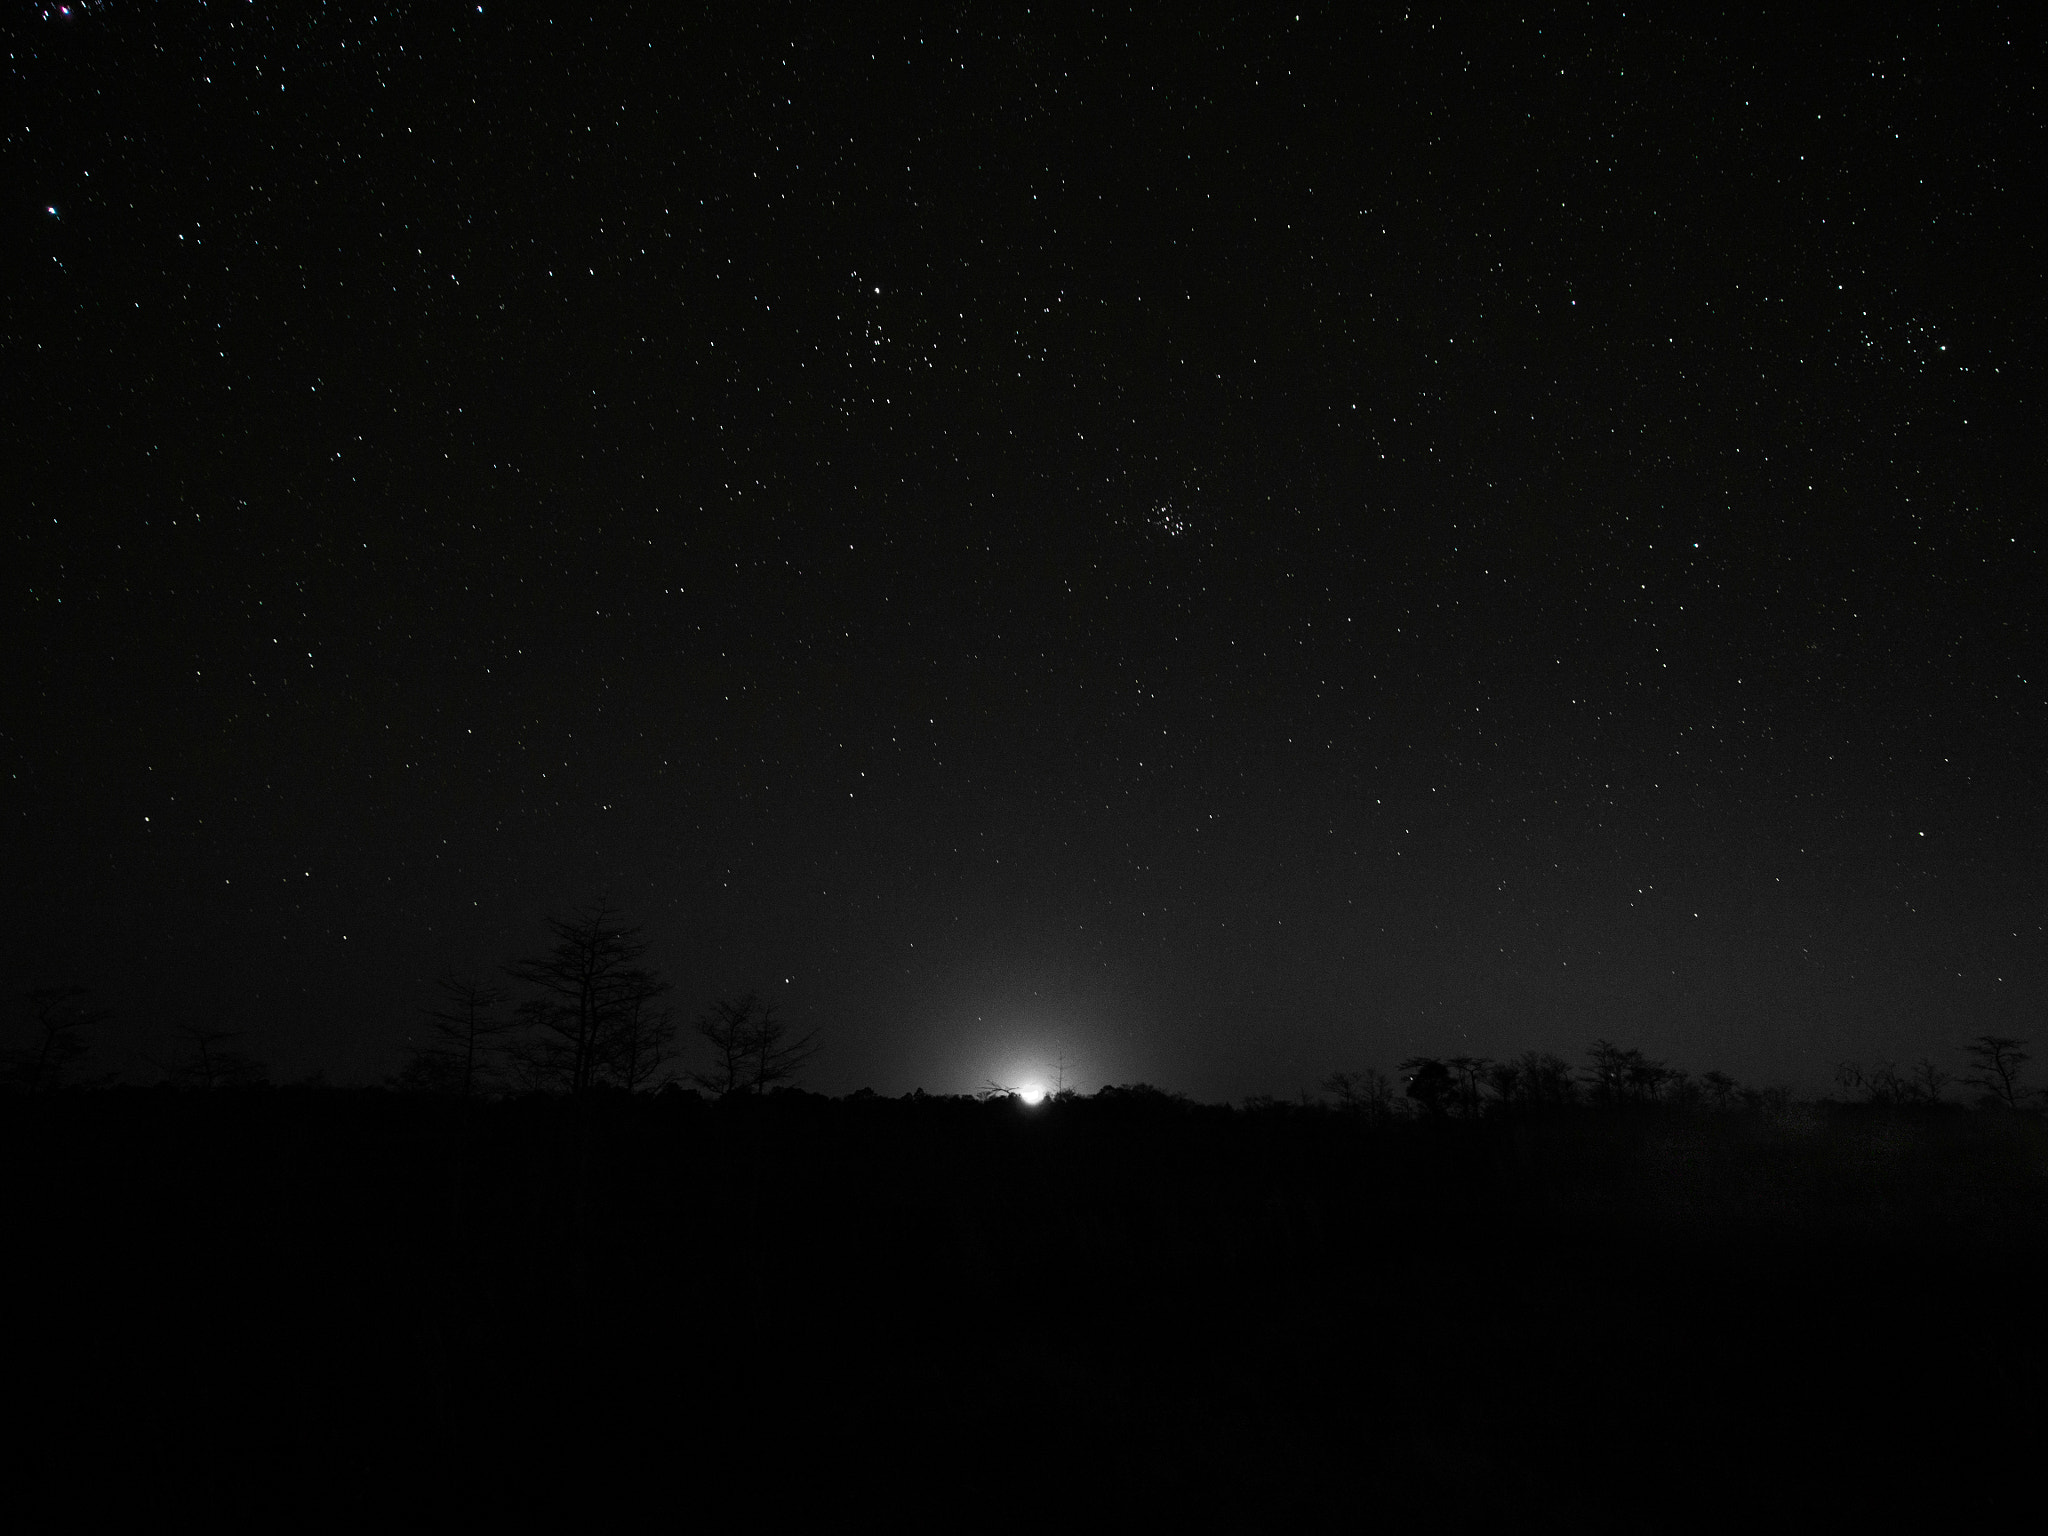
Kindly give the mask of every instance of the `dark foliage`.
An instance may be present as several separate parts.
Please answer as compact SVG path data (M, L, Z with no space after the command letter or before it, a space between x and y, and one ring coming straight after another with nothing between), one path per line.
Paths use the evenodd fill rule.
M1448 1063L1435 1058L1415 1057L1400 1063L1400 1069L1405 1075L1407 1096L1431 1117L1447 1116L1457 1104L1457 1080Z

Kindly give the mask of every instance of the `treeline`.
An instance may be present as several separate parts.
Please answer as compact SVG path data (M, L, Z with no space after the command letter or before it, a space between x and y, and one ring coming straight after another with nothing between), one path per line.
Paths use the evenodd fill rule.
M815 1033L795 1033L772 1003L753 993L715 1001L689 1028L704 1060L696 1068L682 1066L682 1026L669 1002L673 984L645 962L647 942L610 902L600 899L547 922L554 941L541 952L515 959L489 978L479 972L441 978L400 1068L384 1085L406 1091L474 1098L526 1093L582 1095L601 1090L641 1093L688 1085L717 1096L765 1093L792 1082L818 1049ZM29 1093L111 1086L121 1075L98 1066L95 1046L113 1012L78 985L31 991L23 1039L0 1057L0 1082ZM210 1020L175 1025L165 1051L143 1057L162 1085L201 1090L269 1085L268 1066L246 1049L243 1033ZM317 1072L306 1085L325 1086Z
M1793 1101L1787 1088L1752 1088L1717 1070L1696 1075L1601 1038L1588 1047L1586 1067L1578 1068L1555 1054L1531 1051L1506 1061L1476 1056L1416 1056L1400 1063L1398 1078L1373 1068L1333 1072L1320 1086L1339 1108L1372 1120L1391 1119L1403 1113L1439 1118L1468 1118L1574 1107L1671 1109L1721 1112L1783 1110ZM1951 1104L1951 1086L1974 1089L1977 1106L2012 1110L2048 1107L2048 1090L2027 1085L2028 1040L1985 1033L1962 1047L1966 1065L1960 1077L1925 1057L1911 1070L1887 1060L1839 1063L1833 1076L1838 1087L1868 1103L1898 1106Z
M757 1097L793 1086L818 1049L816 1032L799 1034L755 992L716 1001L689 1025L700 1065L682 1066L683 1029L669 1000L673 984L644 962L648 944L609 902L601 898L547 923L554 940L546 949L505 964L490 981L479 974L442 978L400 1070L384 1085L409 1092L470 1098L539 1093L702 1091L716 1098ZM1376 1124L1403 1118L1468 1120L1578 1108L1776 1112L1793 1102L1789 1089L1748 1087L1718 1069L1696 1074L1601 1038L1589 1046L1583 1067L1539 1050L1504 1060L1472 1055L1410 1057L1391 1075L1374 1067L1336 1071L1292 1102L1258 1095L1243 1102L1246 1111L1326 1107ZM1951 1089L1973 1090L1978 1107L2011 1110L2048 1108L2048 1091L2026 1082L2027 1039L1983 1033L1964 1046L1960 1074L1924 1057L1910 1069L1886 1059L1837 1065L1836 1087L1869 1104L1903 1107L1953 1104ZM20 1042L0 1055L0 1083L30 1093L110 1086L118 1075L95 1066L95 1039L112 1014L73 984L32 991ZM177 1027L167 1056L146 1058L166 1086L204 1089L268 1084L269 1073L233 1030L191 1021ZM1104 1088L1095 1097L1142 1102L1179 1098L1138 1083ZM1019 1098L1016 1090L991 1082L970 1098ZM1048 1096L1056 1103L1078 1097L1065 1091Z
M667 1000L673 985L643 961L648 944L602 899L549 922L555 943L504 968L506 986L471 977L441 979L439 1003L428 1010L428 1034L416 1043L393 1085L412 1090L469 1096L515 1092L586 1094L601 1088L639 1094L689 1083L714 1095L761 1094L792 1081L817 1050L815 1034L794 1035L773 1004L753 993L718 1001L691 1026L709 1056L705 1066L679 1070L679 1021Z

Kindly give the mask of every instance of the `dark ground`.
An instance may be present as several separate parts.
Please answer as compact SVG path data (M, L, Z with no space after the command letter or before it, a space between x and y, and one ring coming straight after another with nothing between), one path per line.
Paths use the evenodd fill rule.
M174 1507L250 1497L571 1509L646 1501L737 1519L815 1501L852 1523L1032 1521L1078 1504L1133 1520L1268 1527L1560 1520L1607 1527L1894 1514L1925 1500L1952 1518L2027 1493L2044 1436L2041 1310L2048 1130L2027 1115L1810 1107L1775 1116L1600 1115L1368 1127L1325 1111L1204 1109L1154 1097L1023 1107L958 1100L518 1101L470 1106L370 1091L287 1089L191 1094L131 1089L6 1103L6 1169L30 1467L85 1507L146 1486Z

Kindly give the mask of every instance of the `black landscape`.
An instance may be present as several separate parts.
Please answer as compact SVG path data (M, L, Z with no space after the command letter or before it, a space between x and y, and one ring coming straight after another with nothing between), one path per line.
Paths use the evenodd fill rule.
M1840 1096L1806 1103L1597 1041L1581 1069L1545 1052L1333 1073L1319 1093L1204 1105L1148 1085L828 1097L792 1085L808 1048L751 997L720 1003L698 1021L689 1087L672 1069L673 1023L642 1029L661 979L639 966L635 936L601 905L557 925L555 948L515 969L538 987L513 1019L494 1011L504 991L457 983L400 1080L382 1087L271 1086L219 1039L155 1087L63 1086L97 1018L81 996L42 996L47 1027L6 1106L9 1224L34 1306L16 1389L36 1405L34 1451L73 1472L90 1507L95 1459L210 1501L274 1483L348 1503L400 1496L422 1509L524 1506L619 1518L681 1480L690 1514L739 1523L766 1507L1010 1525L1065 1508L1103 1518L1288 1528L1379 1523L1455 1529L1519 1518L1629 1529L1711 1518L1894 1518L1905 1508L1996 1511L2023 1486L2044 1426L2039 1284L2048 1245L2048 1130L2020 1040L1985 1036L1967 1049L1968 1074L1843 1063Z
M318 1518L764 1523L1282 1528L1975 1524L2038 1501L2048 1200L2048 656L2042 652L2043 46L2023 10L1979 5L1745 14L1610 7L533 4L27 0L4 8L0 324L0 1247L11 1289L9 1482L92 1517L139 1496L152 1526L236 1503L270 1528Z

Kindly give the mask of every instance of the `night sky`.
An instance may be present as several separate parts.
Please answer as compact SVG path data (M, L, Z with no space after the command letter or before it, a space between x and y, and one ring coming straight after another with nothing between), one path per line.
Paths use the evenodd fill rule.
M644 927L683 1018L752 985L823 1042L809 1087L952 1091L1037 1078L1064 1051L1072 1087L1142 1079L1205 1099L1281 1092L1418 1053L1582 1052L1599 1035L1686 1067L1818 1090L1841 1057L1955 1058L1973 1033L2035 1034L2048 996L2042 577L2042 49L2016 13L1937 7L1761 22L1611 9L934 6L919 12L773 6L132 3L7 7L5 399L4 962L11 990L76 981L118 1009L105 1053L143 1079L180 1022L217 1021L283 1077L373 1082L396 1070L439 972L494 968L543 945L546 917L605 893Z

